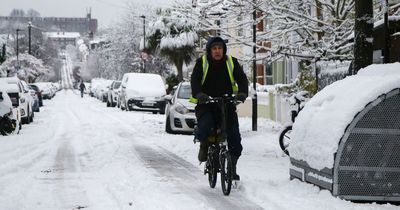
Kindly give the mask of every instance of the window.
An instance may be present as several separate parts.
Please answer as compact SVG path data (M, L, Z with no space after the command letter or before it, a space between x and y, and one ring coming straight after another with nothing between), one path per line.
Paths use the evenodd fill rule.
M242 26L239 26L237 30L237 36L239 36L239 37L244 35L244 31ZM239 16L238 15L237 20L238 25L240 25L243 20L243 16Z
M273 80L272 65L270 64L266 64L266 73L265 78L266 76L266 83L264 84L271 85L273 84Z
M189 85L182 85L179 90L178 94L178 98L187 99L189 99L191 95L191 86Z

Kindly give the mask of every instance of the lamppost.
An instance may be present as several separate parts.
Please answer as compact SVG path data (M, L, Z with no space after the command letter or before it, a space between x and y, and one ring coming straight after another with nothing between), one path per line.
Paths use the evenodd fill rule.
M252 74L253 78L253 88L254 94L252 97L252 129L253 131L257 131L257 119L258 115L257 110L258 109L257 102L257 96L256 85L257 81L256 76L257 76L256 71L257 70L256 65L256 29L257 31L256 24L256 20L257 16L256 11L256 1L254 0L253 2L254 6L253 15L253 57L254 55L253 62L253 70Z
M28 24L28 35L29 39L27 40L29 40L28 45L28 54L32 55L31 54L31 31L32 25L30 21Z
M19 37L18 39L19 33L19 31L23 31L20 29L16 29L16 50L17 64L17 69L19 69L19 43L18 41Z
M146 19L145 15L141 15L140 18L143 18L143 51L145 51L146 46L146 42L145 35L146 37L145 28L145 17ZM147 72L146 71L145 62L145 60L142 56L143 62L143 73Z

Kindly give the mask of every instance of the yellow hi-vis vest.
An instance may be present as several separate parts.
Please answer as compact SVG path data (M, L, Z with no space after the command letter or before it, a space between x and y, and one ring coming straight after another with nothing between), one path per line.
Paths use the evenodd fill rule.
M238 89L238 87L235 80L234 79L233 75L234 65L233 61L232 56L229 55L227 61L226 59L226 63L232 87L233 93L237 93ZM201 84L203 84L206 78L208 71L209 65L206 54L205 56L204 54L202 57L202 64L203 74ZM198 99L197 99L192 96L191 96L189 100L189 102L198 104Z

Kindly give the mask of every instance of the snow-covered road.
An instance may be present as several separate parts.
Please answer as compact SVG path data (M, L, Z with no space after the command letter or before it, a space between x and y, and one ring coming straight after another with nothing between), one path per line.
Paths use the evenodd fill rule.
M72 69L72 62L70 57L68 53L63 53L64 59L62 59L63 65L63 66L61 69L61 79L62 77L61 83L61 87L65 89L69 89L73 88Z
M127 112L114 108L107 108L105 104L86 96L81 99L77 91L61 90L54 99L44 101L45 106L37 113L34 123L24 126L19 135L0 137L0 209L108 209L285 209L398 209L393 205L357 204L335 198L327 190L320 191L317 187L294 180L290 182L288 172L288 158L280 151L276 141L279 125L266 120L259 120L259 131L255 132L251 131L251 119L240 118L244 149L243 154L238 166L242 181L240 189L232 191L230 196L222 195L219 180L215 189L209 188L207 178L203 174L203 165L198 165L197 156L198 145L193 145L192 136L182 135L169 135L164 132L165 116L142 112Z

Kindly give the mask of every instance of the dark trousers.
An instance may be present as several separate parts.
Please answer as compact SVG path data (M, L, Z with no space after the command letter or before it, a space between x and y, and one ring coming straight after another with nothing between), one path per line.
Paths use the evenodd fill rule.
M83 99L84 91L84 90L79 91L81 92L81 96Z
M232 108L227 108L226 112L227 116L227 131L226 129L227 134L228 148L231 155L238 158L241 154L243 148L241 144L241 136L239 130L239 126L237 113L235 108L231 107ZM201 143L207 140L209 136L217 125L220 119L219 118L220 113L213 111L206 111L199 117L197 123L197 128L196 137Z

